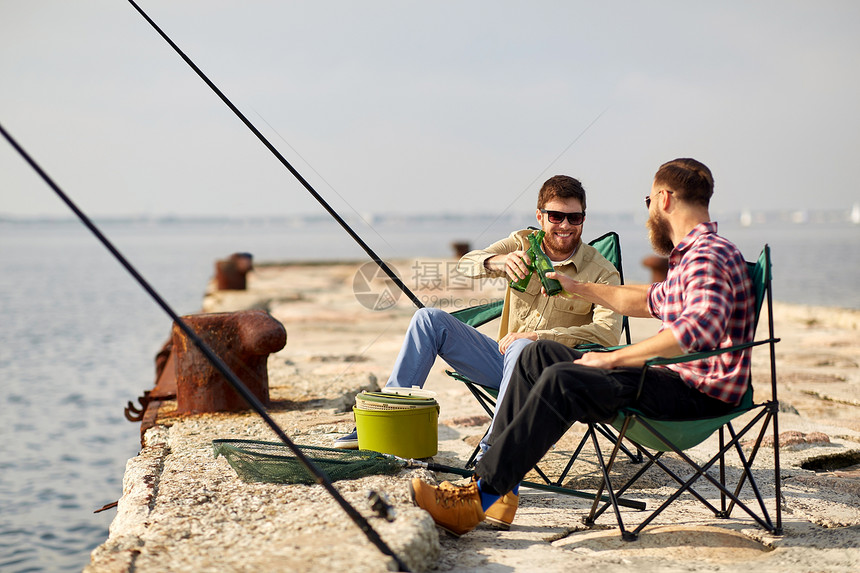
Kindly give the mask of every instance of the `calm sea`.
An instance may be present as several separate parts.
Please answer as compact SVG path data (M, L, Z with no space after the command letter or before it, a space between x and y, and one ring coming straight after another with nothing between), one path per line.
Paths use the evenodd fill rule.
M126 459L138 454L139 426L123 419L123 407L154 384L154 356L170 332L170 321L100 244L77 222L0 222L0 444L0 570L7 572L40 571L79 571L88 563L90 551L106 539L115 510L94 514L94 510L119 498ZM117 221L100 223L102 230L179 314L197 312L215 260L238 251L253 253L255 261L365 259L365 253L335 224L323 218L315 221ZM756 257L765 241L772 246L778 301L860 308L860 225L839 221L795 223L779 220L759 225L721 224L721 231L739 245L750 260ZM383 218L356 222L356 230L382 258L451 256L452 241L466 241L479 248L532 221L527 218L457 220L453 217L430 220ZM621 234L627 280L646 283L650 274L639 262L650 251L642 217L591 215L586 224L586 240L612 228Z

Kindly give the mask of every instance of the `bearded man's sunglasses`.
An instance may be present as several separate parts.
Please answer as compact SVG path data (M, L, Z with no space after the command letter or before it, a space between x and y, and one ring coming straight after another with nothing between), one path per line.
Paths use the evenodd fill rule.
M540 212L547 215L549 222L553 224L560 224L566 218L571 225L578 226L583 224L585 217L585 212L572 212L570 213L552 210L540 209Z

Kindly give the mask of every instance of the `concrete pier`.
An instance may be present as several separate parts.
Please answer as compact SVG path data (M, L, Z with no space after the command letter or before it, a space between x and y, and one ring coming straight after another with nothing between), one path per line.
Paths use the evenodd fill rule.
M604 572L655 571L857 571L860 564L860 465L815 470L813 460L860 458L860 312L777 304L775 309L781 412L784 536L771 536L739 512L731 520L717 519L693 499L680 499L633 542L622 541L611 515L603 515L592 529L581 523L591 504L584 500L535 490L521 489L521 505L510 531L500 532L485 523L457 540L437 530L429 516L410 502L406 483L415 475L438 480L459 478L417 470L334 483L413 571L568 571L585 567ZM211 441L220 438L275 439L270 430L251 412L186 415L177 413L175 400L160 401L143 436L142 453L128 462L121 499L107 540L93 552L87 572L240 571L387 571L394 563L375 548L320 486L263 484L242 482L224 459L213 457ZM327 446L354 427L351 409L356 393L383 386L414 309L404 296L390 309L376 312L359 303L352 290L361 263L324 265L259 265L247 275L247 290L210 291L203 303L205 313L265 308L288 329L288 345L268 358L270 413L296 443ZM463 386L447 377L439 360L425 386L437 392L441 409L437 463L462 466L484 429L482 412ZM499 297L500 284L469 288L449 283L416 289L416 294L450 310ZM568 485L588 491L596 488L599 478L593 451L585 452L575 466ZM558 470L584 430L577 423L542 463L547 472ZM397 511L393 523L375 516L366 497L370 489L385 492ZM629 496L655 506L671 485L657 477ZM766 350L753 353L758 392L765 392ZM654 321L633 320L634 340L654 333ZM773 484L765 471L760 472L766 500L773 504ZM414 269L415 261L397 261L396 269ZM763 465L773 456L772 447L758 454ZM494 337L495 322L481 328ZM693 449L692 456L704 458L702 450Z

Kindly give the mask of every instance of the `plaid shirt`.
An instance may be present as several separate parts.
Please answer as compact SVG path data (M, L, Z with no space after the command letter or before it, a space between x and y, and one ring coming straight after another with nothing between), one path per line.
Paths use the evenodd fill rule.
M649 305L651 313L663 322L661 330L670 329L684 352L706 351L753 341L754 296L744 257L735 245L718 235L716 222L707 222L697 226L674 248L669 257L669 270L665 281L652 285L649 290ZM737 405L747 390L750 373L750 349L742 351L726 353L701 360L663 366L675 370L687 384L714 398Z

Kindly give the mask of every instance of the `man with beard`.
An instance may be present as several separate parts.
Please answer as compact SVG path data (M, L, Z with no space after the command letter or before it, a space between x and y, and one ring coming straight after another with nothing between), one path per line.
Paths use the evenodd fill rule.
M582 353L550 341L539 341L524 349L514 370L505 398L497 407L495 426L489 440L490 448L475 468L478 479L460 488L447 483L436 487L415 478L410 485L414 502L429 512L440 526L458 536L472 529L484 518L484 511L500 497L513 494L526 474L574 422L599 422L611 419L620 408L634 404L643 363L654 356L669 357L748 342L753 339L754 297L744 258L736 246L717 234L717 224L710 220L708 209L713 190L713 176L707 167L694 159L677 159L660 166L645 202L649 212L648 228L652 245L658 253L670 256L667 280L650 285L612 286L583 282L555 273L568 296L605 306L627 316L661 318L661 331L645 340L612 352ZM649 368L637 407L651 418L680 419L723 415L738 404L746 390L750 364L749 349L697 361Z

